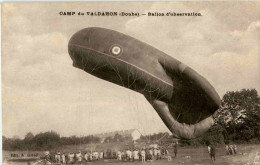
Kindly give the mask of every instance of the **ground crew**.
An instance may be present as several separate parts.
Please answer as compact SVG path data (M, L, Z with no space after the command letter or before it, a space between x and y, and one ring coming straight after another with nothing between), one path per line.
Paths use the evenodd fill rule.
M210 146L210 156L212 161L214 162L215 160L215 146L216 145L212 144Z
M177 156L177 142L175 142L173 148L174 146L174 154L176 158Z
M117 162L121 161L122 159L122 155L121 151L118 151L117 154Z
M65 164L66 164L66 161L65 154L64 152L61 156L61 158L62 162L60 163Z
M88 156L87 151L84 156L85 162L89 161L88 160Z
M142 162L145 162L145 150L143 148L141 152Z

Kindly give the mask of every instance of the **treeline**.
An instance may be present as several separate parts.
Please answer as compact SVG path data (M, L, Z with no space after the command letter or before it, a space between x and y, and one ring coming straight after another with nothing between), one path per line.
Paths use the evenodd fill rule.
M14 138L7 138L3 136L2 139L3 143L3 150L47 150L55 148L64 145L77 145L84 144L97 143L101 142L99 137L91 136L78 137L76 136L66 137L62 137L57 133L53 131L49 131L49 132L40 133L35 135L35 136L31 133L27 133L24 139Z

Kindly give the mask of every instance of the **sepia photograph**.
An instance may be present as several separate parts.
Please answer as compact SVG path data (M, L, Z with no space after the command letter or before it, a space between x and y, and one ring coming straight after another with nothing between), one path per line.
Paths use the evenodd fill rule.
M2 32L1 30L2 93L2 165L17 165L112 164L191 165L260 165L260 3L256 1L207 2L203 1L189 2L144 2L140 1L132 2L116 1L112 2L36 2L2 3L1 10Z

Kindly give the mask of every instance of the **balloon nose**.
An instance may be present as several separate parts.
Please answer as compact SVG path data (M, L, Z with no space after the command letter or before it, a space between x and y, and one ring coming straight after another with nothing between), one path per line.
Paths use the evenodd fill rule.
M91 47L90 44L90 38L94 31L94 28L86 28L79 31L74 34L73 35L70 39L68 45L68 51L71 58L73 62L73 64L72 64L74 67L81 68L83 67L83 56L82 51L83 49Z
M94 36L92 35L96 32L95 28L86 28L84 29L83 29L75 33L71 38L69 42L69 45L75 45L88 46L86 47L90 46L90 38L93 38L90 36Z
M72 64L73 66L78 68L82 68L83 60L80 52L80 48L76 45L71 44L71 46L69 43L68 50L69 54L73 62Z

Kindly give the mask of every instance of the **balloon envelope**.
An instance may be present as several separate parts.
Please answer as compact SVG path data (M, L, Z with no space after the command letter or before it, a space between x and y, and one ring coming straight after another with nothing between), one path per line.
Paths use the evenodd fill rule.
M70 40L68 46L68 50L74 66L102 79L138 92L144 95L154 108L175 137L188 139L197 137L208 129L213 123L212 115L220 106L220 98L215 90L205 78L200 75L195 71L181 62L159 50L147 44L129 36L112 30L101 28L92 27L81 30L73 35Z

